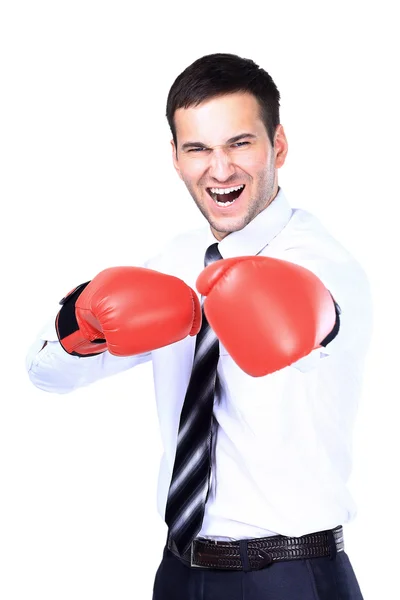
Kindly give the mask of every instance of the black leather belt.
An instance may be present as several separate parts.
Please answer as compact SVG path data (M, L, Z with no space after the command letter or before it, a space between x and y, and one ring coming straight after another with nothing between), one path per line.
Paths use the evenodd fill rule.
M344 550L343 533L342 525L333 529L312 533L299 537L290 537L278 535L262 538L245 539L231 542L210 540L205 538L196 538L184 555L180 556L172 539L168 534L167 548L185 563L193 567L229 570L242 570L246 571L262 569L275 562L322 557L335 557L336 553Z

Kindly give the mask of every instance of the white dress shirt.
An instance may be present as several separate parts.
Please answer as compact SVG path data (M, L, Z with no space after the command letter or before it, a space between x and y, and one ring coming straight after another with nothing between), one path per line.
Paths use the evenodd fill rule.
M223 258L247 255L258 255L279 258L304 266L318 275L341 308L339 333L326 347L317 349L292 365L270 375L254 378L239 369L221 343L218 370L222 396L213 404L217 426L214 435L211 487L199 536L226 539L262 537L275 534L298 536L347 523L355 517L356 507L347 486L352 464L352 436L357 407L362 389L363 370L372 327L372 306L368 281L362 267L326 230L315 216L301 209L291 209L281 189L274 201L244 228L225 237L217 246ZM148 360L153 360L154 385L164 453L160 465L158 489L158 510L163 519L175 456L179 419L193 363L195 338L189 336L184 340L142 355L120 358L106 352L97 356L82 358L68 355L58 343L53 321L31 348L27 357L27 367L30 379L37 387L50 392L65 393ZM196 280L203 267L204 255L208 246L217 241L207 224L202 228L177 236L156 256L148 260L144 266L179 277L196 291ZM44 339L50 341L41 351Z

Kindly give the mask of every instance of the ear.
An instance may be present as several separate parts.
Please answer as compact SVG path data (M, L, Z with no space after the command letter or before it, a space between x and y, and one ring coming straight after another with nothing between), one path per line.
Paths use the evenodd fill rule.
M173 140L171 140L172 152L173 163L176 171L181 179L182 179L182 177L179 166L178 162L177 153L176 147Z
M282 125L279 124L275 132L274 141L275 163L275 168L280 168L284 163L287 155L288 149L288 144L284 130Z

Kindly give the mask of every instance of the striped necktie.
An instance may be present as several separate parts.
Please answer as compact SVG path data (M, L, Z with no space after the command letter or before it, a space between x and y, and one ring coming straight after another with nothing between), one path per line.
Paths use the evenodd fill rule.
M169 528L169 533L181 555L186 551L201 528L208 494L211 469L211 446L214 394L217 378L217 365L219 357L219 340L209 325L202 308L202 326L197 336L192 371L181 413L178 434L177 447L171 482L166 505L165 520ZM218 248L218 243L214 243L206 250L204 266L222 258Z

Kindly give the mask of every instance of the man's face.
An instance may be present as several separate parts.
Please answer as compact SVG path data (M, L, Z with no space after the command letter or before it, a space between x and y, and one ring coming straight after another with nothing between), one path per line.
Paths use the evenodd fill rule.
M287 143L283 128L280 124L275 134L273 149L269 139L265 126L261 119L259 104L253 95L248 93L233 93L206 101L196 107L178 109L174 114L177 138L177 148L172 141L174 166L187 187L197 206L209 223L216 238L220 240L231 232L242 229L273 200L278 191L277 170L284 163L287 152Z

